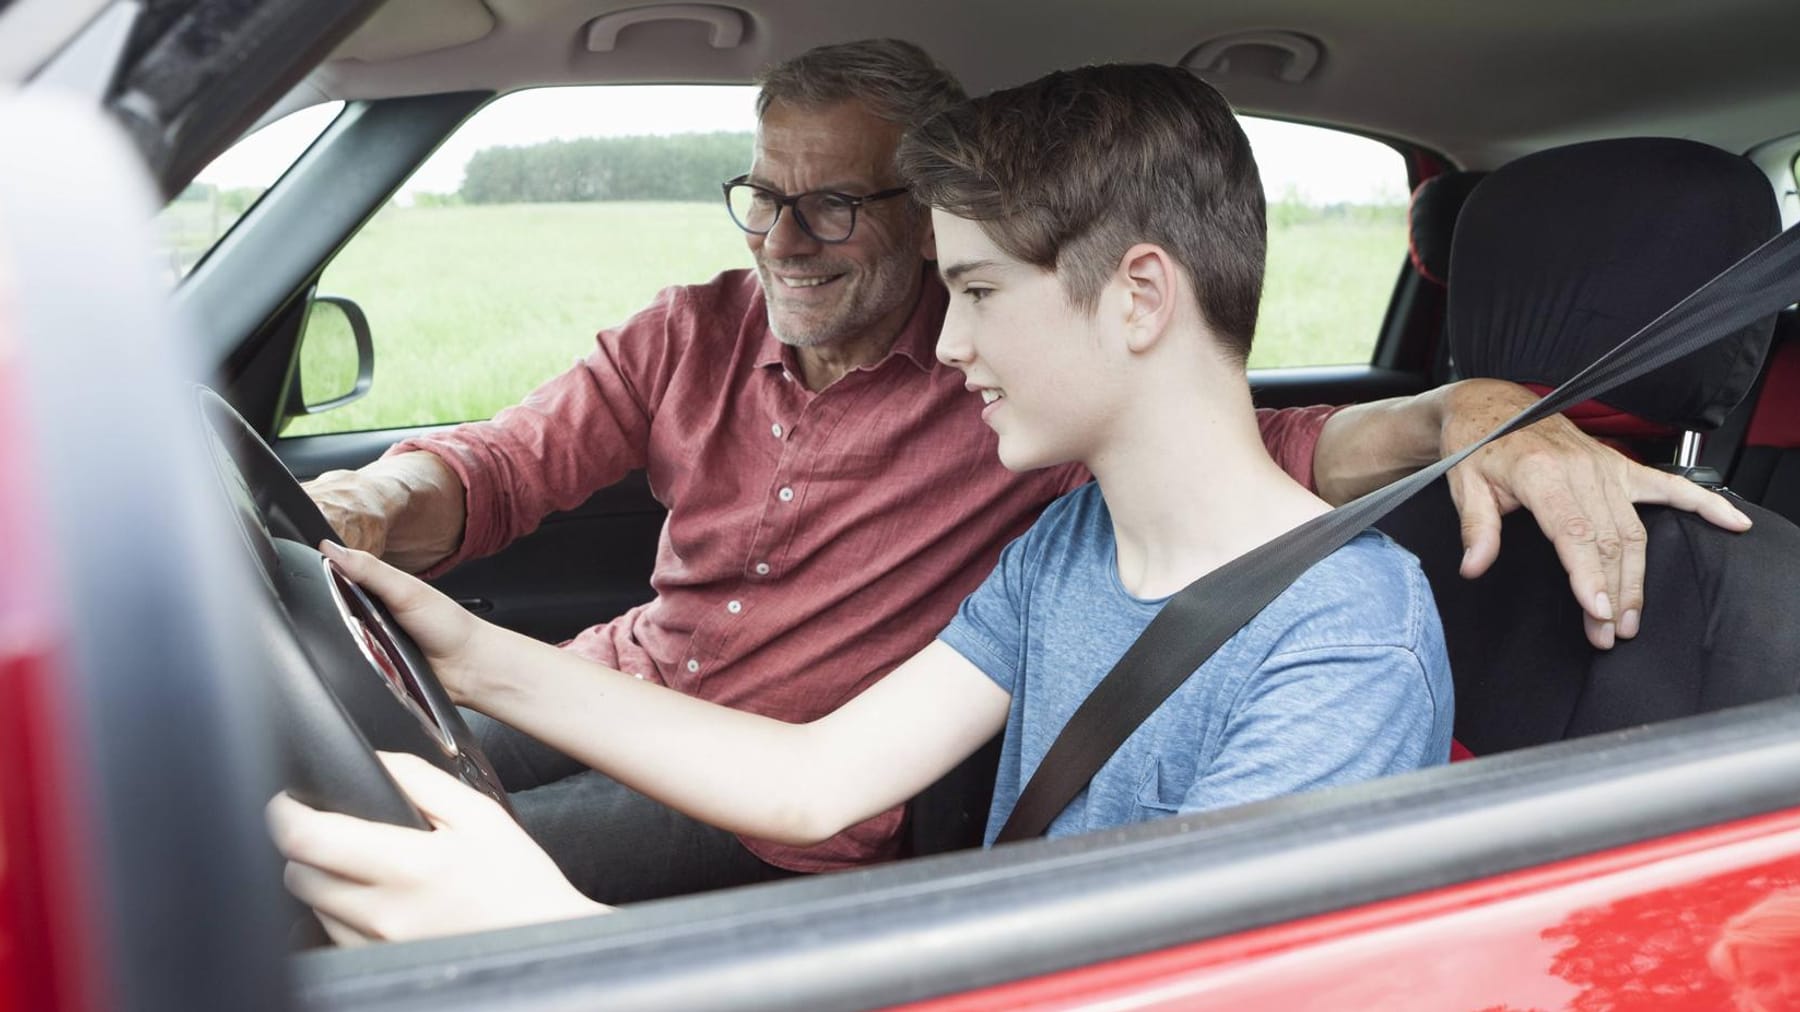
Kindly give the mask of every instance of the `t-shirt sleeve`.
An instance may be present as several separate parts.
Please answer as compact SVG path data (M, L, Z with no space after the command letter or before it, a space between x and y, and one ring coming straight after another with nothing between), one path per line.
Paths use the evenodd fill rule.
M682 350L690 343L694 325L681 289L666 289L652 305L621 325L601 332L591 353L491 419L397 443L386 455L424 449L438 455L457 475L466 490L467 525L459 549L424 575L435 575L467 559L491 554L532 530L551 512L575 507L599 489L616 482L646 461L652 420Z
M1316 491L1314 480L1314 456L1321 432L1327 420L1341 408L1337 406L1322 405L1309 407L1276 409L1259 408L1256 412L1257 421L1266 448L1273 460L1294 479L1308 489Z
M997 565L982 584L961 603L956 614L937 638L980 669L1009 694L1013 692L1024 653L1025 617L1027 602L1028 561L1036 525L1004 548Z
M1327 786L1354 782L1446 762L1448 745L1436 713L1437 706L1421 658L1407 647L1382 645L1305 650L1273 656L1250 677L1233 705L1214 758L1195 780L1181 807L1186 812L1209 810Z

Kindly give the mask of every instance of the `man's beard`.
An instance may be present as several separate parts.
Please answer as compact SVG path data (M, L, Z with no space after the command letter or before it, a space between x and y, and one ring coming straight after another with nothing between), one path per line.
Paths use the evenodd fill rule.
M767 316L771 330L782 344L802 349L843 343L858 336L893 312L909 296L918 271L909 258L896 255L883 258L873 267L835 262L824 258L793 259L772 264L757 260L758 275L764 290ZM774 266L793 273L817 275L842 273L831 285L844 288L823 318L802 322L798 330L779 308L783 284L774 277Z

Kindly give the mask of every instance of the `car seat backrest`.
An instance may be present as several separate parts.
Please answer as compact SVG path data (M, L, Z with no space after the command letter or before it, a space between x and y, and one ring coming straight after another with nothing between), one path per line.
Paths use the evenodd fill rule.
M1800 528L1750 506L1757 523L1747 535L1730 535L1678 510L1643 509L1649 540L1643 632L1606 653L1590 648L1556 553L1527 514L1506 518L1499 561L1483 579L1465 582L1458 574L1462 548L1456 513L1441 485L1398 509L1380 526L1420 557L1443 619L1457 695L1456 738L1478 755L1790 694L1800 688L1800 601L1784 591L1800 573ZM1780 225L1766 177L1741 158L1691 142L1635 139L1596 142L1543 152L1498 169L1473 191L1457 223L1452 249L1449 318L1452 347L1464 374L1557 385L1775 233ZM1763 360L1773 322L1771 318L1608 394L1606 407L1644 421L1681 428L1716 426L1749 389Z
M1505 167L1498 187L1486 182L1472 192L1458 229L1471 235L1454 245L1449 340L1456 376L1509 379L1544 392L1565 380L1777 231L1779 215L1766 176L1748 160L1700 143L1676 139L1637 138L1593 142L1537 153ZM1738 339L1723 341L1566 414L1586 431L1645 459L1671 459L1683 432L1715 430L1750 388L1764 360L1772 320L1746 326Z
M1460 216L1452 248L1449 336L1459 375L1557 386L1776 233L1781 224L1768 178L1749 160L1697 142L1673 139L1635 138L1591 142L1540 152L1507 165L1476 186ZM1762 365L1774 321L1769 317L1746 326L1737 339L1724 340L1607 394L1606 404L1641 419L1681 429L1713 429L1748 391Z
M1648 534L1645 603L1640 635L1603 652L1590 647L1560 563L1530 516L1519 510L1503 520L1502 552L1489 573L1475 581L1458 575L1462 548L1457 517L1446 488L1438 484L1403 505L1380 526L1419 557L1434 594L1444 628L1456 695L1455 738L1477 756L1790 695L1800 690L1800 597L1793 590L1800 573L1800 528L1750 503L1742 506L1756 522L1751 533L1734 536L1688 513L1660 507L1639 508Z

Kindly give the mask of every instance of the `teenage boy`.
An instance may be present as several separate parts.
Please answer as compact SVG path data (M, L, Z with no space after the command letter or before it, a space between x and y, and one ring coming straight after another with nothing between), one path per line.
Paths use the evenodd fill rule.
M759 839L813 842L914 795L1004 727L1004 752L987 834L990 842L1069 715L1177 589L1329 508L1273 464L1260 440L1244 372L1260 294L1264 245L1263 194L1248 144L1223 98L1187 71L1157 66L1111 66L1063 72L950 109L910 134L899 159L909 185L931 207L942 274L952 294L937 357L961 370L1008 469L1083 463L1097 479L1051 504L933 643L849 703L811 724L788 724L696 700L482 623L433 590L363 554L327 546L326 553L388 603L455 697L698 819ZM1060 836L1358 780L1446 760L1451 726L1451 684L1435 608L1415 560L1380 534L1366 533L1318 564L1237 634L1134 733L1048 831ZM271 802L270 819L295 894L315 907L339 940L418 936L596 911L493 805L409 756L389 765L441 832L421 833L312 811L284 796Z

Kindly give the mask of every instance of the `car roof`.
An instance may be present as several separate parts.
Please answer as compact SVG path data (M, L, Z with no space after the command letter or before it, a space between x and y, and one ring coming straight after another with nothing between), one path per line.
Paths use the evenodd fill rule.
M1332 124L1417 143L1468 167L1491 167L1540 148L1595 136L1682 135L1737 152L1800 128L1800 76L1792 73L1792 39L1800 36L1800 5L1788 0L1644 0L1629 4L1384 0L1216 0L1204 4L1148 0L914 0L839 0L830 4L738 0L729 6L552 0L390 0L311 74L303 94L283 103L581 83L748 83L759 68L822 43L891 35L922 44L977 93L1030 79L1055 68L1093 62L1140 61L1195 64L1243 112ZM588 32L608 18L611 49L591 50Z

